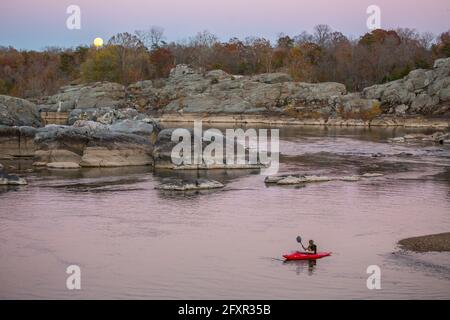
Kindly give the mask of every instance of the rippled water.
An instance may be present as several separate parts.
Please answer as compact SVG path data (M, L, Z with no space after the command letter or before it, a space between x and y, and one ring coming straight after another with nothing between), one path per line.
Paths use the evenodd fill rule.
M450 151L448 147L419 144L392 145L386 142L387 138L405 133L389 129L355 129L281 128L281 172L302 172L326 174L356 174L381 171L386 176L354 182L335 181L298 187L266 186L257 171L159 172L152 173L150 168L85 169L77 171L44 170L27 174L29 186L0 189L0 298L165 298L188 299L209 298L263 299L358 298L365 299L450 298L450 253L417 254L401 252L396 245L397 241L405 237L450 231ZM176 175L206 176L226 183L226 189L197 193L173 193L154 190L164 177ZM280 259L282 254L299 248L294 238L300 234L304 239L315 238L320 251L332 251L333 255L312 265L307 262L283 263ZM82 272L82 291L66 290L66 267L72 264L80 265ZM371 291L366 288L366 267L377 264L382 270L381 290Z

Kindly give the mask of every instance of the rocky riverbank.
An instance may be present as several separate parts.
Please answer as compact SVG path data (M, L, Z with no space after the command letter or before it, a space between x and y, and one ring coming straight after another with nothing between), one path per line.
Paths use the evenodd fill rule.
M403 249L418 252L439 252L450 251L450 233L441 233L443 234L438 234L416 237L404 239L399 241L399 244Z
M415 70L403 79L367 88L358 93L348 93L344 85L337 83L304 83L292 81L289 75L281 73L262 74L255 76L234 76L219 70L200 72L182 64L174 68L167 79L138 82L127 87L115 83L103 82L62 87L58 94L29 101L0 95L0 158L35 157L35 166L44 166L55 169L75 169L81 167L95 167L151 165L161 168L180 169L168 162L173 143L170 139L170 131L161 130L159 122L190 122L198 119L207 122L283 125L432 127L440 129L438 143L448 143L448 135L445 131L450 127L450 58L437 60L432 70ZM183 169L214 168L202 165ZM397 142L404 141L406 137L398 137ZM217 168L232 168L224 165ZM59 124L49 123L52 119Z
M237 76L228 74L221 70L205 72L196 71L185 65L179 65L173 69L167 79L142 81L132 84L127 87L116 83L102 82L62 87L56 95L36 99L32 101L0 95L0 124L11 126L29 126L38 127L53 120L60 124L66 116L66 125L72 125L78 120L90 120L105 124L111 124L118 120L130 119L141 120L149 117L158 118L164 121L190 121L201 118L213 122L232 122L344 126L431 126L448 127L450 123L450 58L436 60L433 69L427 70L421 69L413 71L402 79L366 88L360 92L348 92L342 83L305 83L292 81L289 75L281 73L273 73L254 76Z

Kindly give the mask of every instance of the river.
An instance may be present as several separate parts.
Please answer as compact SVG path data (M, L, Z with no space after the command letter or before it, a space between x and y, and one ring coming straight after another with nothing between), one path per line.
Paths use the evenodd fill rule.
M257 170L190 172L153 171L150 167L91 169L68 171L42 169L27 173L28 186L0 188L0 299L90 299L348 299L450 299L450 253L405 253L397 247L397 241L403 238L450 231L450 147L424 143L389 144L387 138L407 133L402 129L323 128L309 127L297 128L282 127L280 133L281 173L298 172L345 175L378 172L385 176L353 182L334 181L301 186L267 186ZM193 193L177 193L154 190L163 178L174 175L210 177L226 184L225 189ZM299 248L296 235L316 241L319 251L332 251L332 255L313 264L306 262L283 263L281 255ZM66 285L66 268L73 264L81 267L81 290L67 290ZM381 271L381 290L369 290L366 285L367 266L378 265ZM24 161L12 163L25 170L30 162Z

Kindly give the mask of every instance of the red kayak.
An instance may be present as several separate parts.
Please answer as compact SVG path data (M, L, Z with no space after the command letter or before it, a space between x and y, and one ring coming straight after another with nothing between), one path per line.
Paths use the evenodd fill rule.
M310 254L299 252L295 252L295 253L284 255L282 256L287 260L285 261L304 260L315 260L323 258L331 255L331 252L320 252L316 254Z

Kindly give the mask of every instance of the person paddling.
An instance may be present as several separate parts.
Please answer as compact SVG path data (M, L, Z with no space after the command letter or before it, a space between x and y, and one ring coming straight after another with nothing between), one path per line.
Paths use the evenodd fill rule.
M304 253L311 254L317 254L317 247L313 240L309 240L309 245L306 249L303 245L301 241L301 236L297 237L297 241L301 244L302 248L307 252Z
M309 240L309 245L306 249L302 244L303 249L307 252L305 253L312 254L317 254L317 247L314 242L313 240Z

